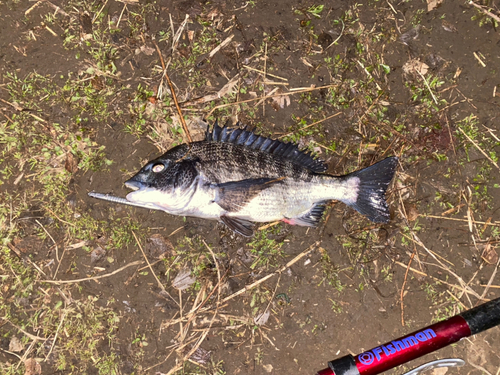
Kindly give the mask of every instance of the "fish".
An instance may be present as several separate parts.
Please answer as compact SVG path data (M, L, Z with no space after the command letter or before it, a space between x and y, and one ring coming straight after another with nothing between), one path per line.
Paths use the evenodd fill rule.
M293 225L316 227L320 222L327 204L334 200L340 201L353 208L373 222L387 224L390 220L390 212L386 198L386 191L395 173L398 162L398 157L390 157L368 167L343 176L326 175L327 165L310 152L299 149L298 145L275 140L255 133L247 128L220 126L216 121L211 130L207 127L205 140L178 145L142 167L139 172L125 182L125 186L133 190L125 198L133 205L165 211L169 214L219 220L236 233L248 237L253 235L255 222L268 222L281 221Z

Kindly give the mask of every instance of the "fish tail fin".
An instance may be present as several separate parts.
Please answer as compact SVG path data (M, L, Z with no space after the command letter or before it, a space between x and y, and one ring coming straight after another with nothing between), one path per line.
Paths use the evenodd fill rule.
M398 157L389 157L367 168L354 172L343 177L344 179L352 181L352 186L357 188L357 193L356 200L352 199L344 202L372 221L378 223L386 223L390 221L390 211L385 197L386 191L394 175L398 162Z

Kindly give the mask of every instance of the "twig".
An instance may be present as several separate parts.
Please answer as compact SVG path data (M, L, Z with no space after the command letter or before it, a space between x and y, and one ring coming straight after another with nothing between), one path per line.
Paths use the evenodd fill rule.
M488 16L494 19L498 22L500 23L500 17L499 17L488 11L481 6L477 4L472 1L470 1L469 4L472 5Z
M299 254L285 265L278 270L270 274L269 274L253 283L244 287L238 291L223 299L222 304L245 292L252 289L258 285L269 279L277 274L279 274L294 264L302 258L307 255L318 247L321 241L316 241L316 242Z
M173 35L172 48L172 54L174 53L181 35L186 25L189 18L189 16L187 13L186 16L184 20L177 31L176 31L174 35L174 29L172 20L170 17L171 23L171 27Z
M383 94L383 92L381 92L378 97L374 100L373 101L370 106L359 119L358 122L358 132L366 137L366 136L361 130L362 122L366 115L371 112L372 107L377 104L379 100Z
M207 328L205 332L201 335L197 342L187 354L183 357L179 363L172 368L166 375L170 375L174 373L179 370L183 366L185 361L189 359L199 347L208 334L211 328Z
M467 310L467 307L461 302L459 298L455 296L452 292L449 292L451 291L447 289L446 291L460 306L465 310Z
M333 115L327 117L323 119L317 121L304 127L299 129L299 130L303 130L313 126L330 119L339 115L343 113L342 112L338 112ZM290 132L288 133L287 133L278 137L278 139L282 138L295 133L296 132Z
M127 8L127 4L125 3L123 8L121 12L116 25L116 29L118 29L124 12L126 8L128 10Z
M283 86L287 86L290 84L287 82L280 82L272 81L265 79L264 79L263 83L266 85L274 85Z
M290 89L290 92L283 93L279 93L272 95L268 95L264 97L258 97L245 100L239 101L233 103L229 103L223 104L216 106L208 113L206 117L210 117L215 110L227 107L251 102L264 99L281 96L287 96L292 94L296 94L300 93L313 91L333 87L337 87L339 84L332 84L330 85L322 86L318 87L306 88L294 89ZM183 104L185 103L180 103Z
M108 0L105 1L105 2L98 12L97 12L92 21L92 25L94 23L99 16L100 14L103 10L106 5L107 5L108 1Z
M68 225L75 227L76 225L73 223L68 222L58 217L58 215L53 212L50 208L46 207L43 208L48 211L53 215L60 221Z
M165 291L165 289L163 285L158 278L151 265L140 243L134 231L132 231L132 233L135 239L137 244L140 249L147 264L151 272L155 278L158 284L158 285L162 291Z
M446 262L452 266L456 266L454 264L445 258L434 252L430 250L429 250L434 256L438 257L442 260ZM403 233L401 235L410 241L411 241L415 244L417 244L418 243L420 245L416 240L408 236ZM429 264L431 264L430 262Z
M496 168L500 170L500 168L496 162L492 160L490 156L485 152L483 151L479 145L466 134L462 128L458 127L458 128L467 139L484 155Z
M260 70L254 68L246 65L243 65L243 67L249 70L250 70L263 74L265 79L265 77L266 75L271 77L285 81L289 82L288 81L288 79L272 74L268 72L264 72Z
M413 252L408 263L408 265L405 274L403 283L401 289L400 299L401 309L401 322L403 327L405 326L404 317L404 301L403 303L404 297L404 291L408 275L412 261L416 253L416 247L415 247Z
M473 55L482 67L486 67L486 65L479 56L476 52L473 52Z
M25 363L33 348L36 344L37 341L32 341L30 344L30 345L27 350L26 349L22 357L20 362L16 365L16 369L18 369L20 367L21 363Z
M240 76L239 72L225 84L218 92L210 94L205 95L205 96L194 99L181 103L183 107L189 105L201 104L212 101L220 99L232 91L238 82Z
M490 285L489 284L489 288L500 289L500 285ZM480 284L481 287L487 287L488 285Z
M432 215L424 214L419 214L419 217L428 218L432 218L446 220L457 221L469 223L467 219L463 219L446 217ZM491 222L475 221L476 224L480 224L492 226L500 226L500 222Z
M376 86L379 91L381 91L382 90L378 83L375 80L373 76L359 60L356 60L356 61L362 68L368 76L369 77L372 79Z
M154 44L156 49L159 56L162 67L163 72L164 71L166 70L166 66L161 52L159 48L159 47L155 41L153 41Z
M40 280L40 282L54 284L58 285L65 284L77 283L85 281L94 280L105 278L111 276L120 272L129 267L142 264L145 263L141 260L139 261L135 261L128 264L110 273L93 277L84 278L71 280Z
M2 319L10 324L21 332L25 335L31 339L35 341L45 341L47 338L40 337L35 335L31 334L20 327L16 325L7 319L6 318L2 318Z
M463 279L460 277L448 267L441 262L434 253L427 248L413 230L412 234L417 244L421 246L435 261L439 263L442 268L452 275L459 281L462 286L462 288L469 290L476 298L481 299L481 297L465 283Z
M276 87L266 95L265 95L259 98L262 99L258 101L255 105L257 108L261 103L265 102L265 100L266 98L276 96L274 95L279 89L279 87Z
M342 19L340 18L338 19L341 21L342 25L342 29L340 35L329 45L325 48L325 51L337 42L342 37L345 27L345 25Z
M144 373L149 373L149 369L150 370L166 362L170 356L171 356L174 351L171 351L162 362L156 364L149 367L144 370L143 369Z
M58 254L58 248L57 244L53 238L50 234L44 227L36 218L35 221L43 230L49 237L52 241L53 242L56 249L56 259L59 263L60 261Z
M192 139L188 129L180 107L177 98L173 85L167 72L166 66L161 52L156 42L154 42L158 55L159 55L163 70L163 74L167 80L171 93L174 102L181 122L184 133L188 141L188 143L192 143ZM186 18L187 21L187 15Z
M221 279L220 268L217 260L212 250L205 241L206 240L202 240L202 241L205 246L209 251L212 256L213 259L217 270L218 281L217 285L218 295L217 299L219 303L220 300L220 291Z
M211 59L217 52L223 48L228 44L229 44L234 37L234 34L232 34L232 35L228 37L220 44L213 49L209 54L209 59Z
M13 352L11 352L7 350L0 348L0 350L1 350L5 353L12 355L16 357L22 362L22 357L17 354Z
M490 277L490 278L487 285L486 285L485 289L481 295L481 299L484 299L485 296L491 286L494 279L498 270L500 263L500 257Z
M182 292L179 288L178 290L179 298L179 313L180 317L179 324L179 334L181 338L184 338L183 318L183 309ZM186 326L189 325L189 321L186 325ZM182 342L182 340L178 340L181 342Z
M267 48L268 46L266 41L265 45L264 64L264 81L265 81L265 76L267 72ZM266 86L265 82L263 82L263 97L265 97L266 87ZM265 103L263 103L263 116L265 116Z
M272 295L269 301L267 306L266 307L263 312L264 313L268 310L271 304L275 297L277 289L278 289L281 278L281 274L280 272L278 280L275 287ZM271 343L274 345L272 342Z
M52 344L48 353L46 356L44 361L46 362L48 359L54 347L57 340L58 335L64 321L66 317L67 313L67 311L65 310L62 317L55 334L54 337L53 341L52 339Z
M165 69L164 73L171 91L172 97L174 101L184 132L188 141L188 143L192 143L192 139L188 129L184 118L176 96L174 88L169 76L168 75L167 71Z
M473 362L469 360L469 364L470 364L474 367L487 375L493 375L483 367L479 365L474 364Z
M416 70L416 71L422 78L424 82L434 101L437 106L438 104L438 103L437 99L431 89L431 88L428 83L426 79L421 72L417 69Z
M26 10L24 15L26 16L37 7L42 4L42 1L39 1L37 2L32 6L28 9Z
M409 269L413 272L422 276L429 277L441 283L450 287L455 288L464 292L464 293L471 294L475 296L478 294L474 292L475 291L465 289L461 287L458 285L449 283L445 281L431 275L429 275L423 272L418 270L411 267L409 267ZM395 263L406 269L408 268L407 264L402 263L398 261L395 262Z

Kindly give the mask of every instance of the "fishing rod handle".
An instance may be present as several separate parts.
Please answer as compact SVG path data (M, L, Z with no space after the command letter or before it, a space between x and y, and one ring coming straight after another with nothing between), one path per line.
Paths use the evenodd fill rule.
M472 309L466 311L458 315L465 319L471 331L471 336L496 326L500 324L500 298L498 298L485 303L480 305Z
M500 297L446 320L421 329L403 337L381 345L356 356L348 355L330 362L329 368L319 371L316 375L375 375L456 342L465 337L476 334L500 324Z

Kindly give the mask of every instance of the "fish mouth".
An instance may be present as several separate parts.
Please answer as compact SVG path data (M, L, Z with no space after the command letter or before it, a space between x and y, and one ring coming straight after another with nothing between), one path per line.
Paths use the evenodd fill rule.
M135 191L139 190L146 187L145 184L139 181L133 179L129 179L124 183L126 187L131 189Z

